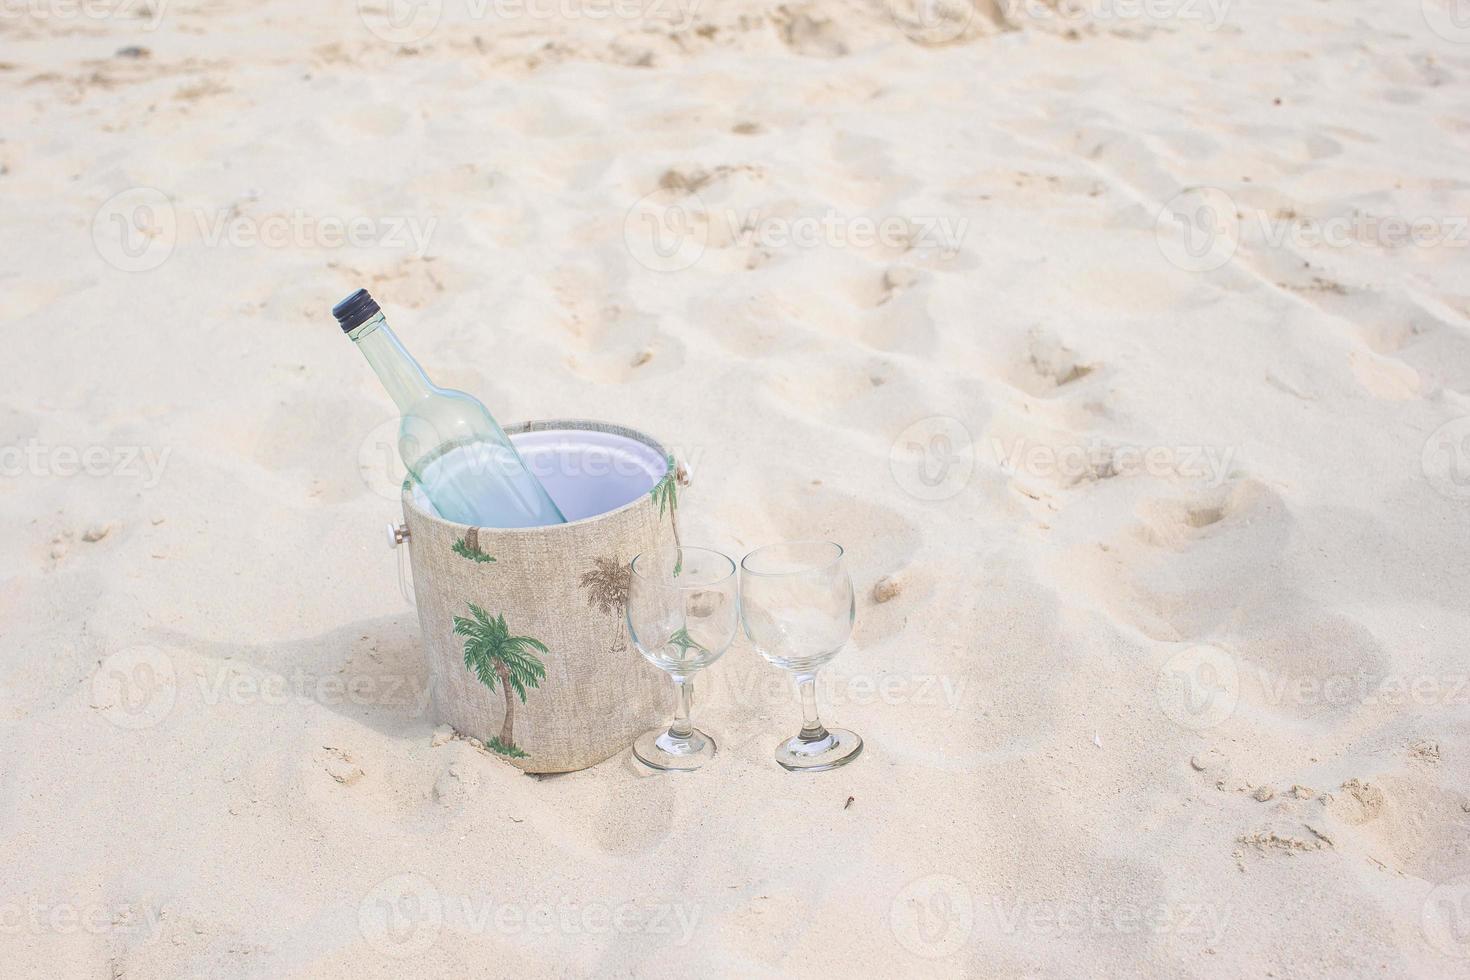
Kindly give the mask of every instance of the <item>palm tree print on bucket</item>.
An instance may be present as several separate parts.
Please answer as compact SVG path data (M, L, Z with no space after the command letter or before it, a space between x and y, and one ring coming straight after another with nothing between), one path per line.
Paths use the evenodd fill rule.
M470 560L481 563L495 562L495 558L482 551L479 546L478 535L478 528L468 528L464 537L455 542L452 548L454 552Z
M593 569L583 574L579 584L587 593L589 606L615 618L615 633L611 649L613 653L627 650L626 634L623 620L631 578L631 569L629 565L608 557L593 558Z
M709 650L691 638L686 627L681 627L670 636L669 644L676 647L680 650L680 659L688 658L690 650L695 650L703 654L708 654Z
M486 743L492 750L513 758L524 758L528 755L515 745L513 737L514 703L512 691L525 703L527 687L539 688L539 681L545 678L547 669L535 653L549 653L545 644L531 637L511 635L503 614L491 619L481 607L468 603L472 618L454 617L454 634L465 637L464 663L488 689L495 691L498 682L505 698L504 720L500 735Z
M676 466L673 454L668 454L667 459L667 473L650 491L652 499L658 504L660 518L668 511L670 522L676 549L681 547L676 517L677 503L677 489ZM673 572L677 576L682 569L682 559L678 559Z

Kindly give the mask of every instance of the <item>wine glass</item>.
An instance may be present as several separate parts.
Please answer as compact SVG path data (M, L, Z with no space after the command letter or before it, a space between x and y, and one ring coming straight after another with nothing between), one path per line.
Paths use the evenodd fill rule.
M738 617L736 566L732 559L719 552L702 548L679 547L642 553L633 559L626 611L627 625L634 644L646 659L672 676L677 690L675 718L667 730L656 729L639 736L632 746L633 755L645 764L660 770L686 771L699 768L716 753L715 740L689 723L693 675L719 658L733 641Z
M747 555L741 563L739 601L745 633L766 661L794 673L803 709L803 726L799 733L776 746L776 761L790 771L823 771L850 763L862 751L863 740L851 730L826 728L817 715L815 673L838 653L850 636L856 614L853 587L844 562L844 549L834 542L810 541L776 544L760 548Z

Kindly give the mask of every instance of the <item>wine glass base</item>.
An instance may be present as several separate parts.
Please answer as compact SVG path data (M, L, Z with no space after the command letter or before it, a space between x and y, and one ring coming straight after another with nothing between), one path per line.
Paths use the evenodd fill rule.
M805 740L800 735L790 738L778 745L775 751L775 760L788 771L818 772L837 768L854 760L863 750L863 741L856 733L845 729L833 728L827 730L826 737L816 740Z
M687 738L677 738L666 727L646 732L635 740L632 746L632 754L642 763L652 768L665 771L690 771L698 769L715 756L717 747L714 738L697 729L691 729Z

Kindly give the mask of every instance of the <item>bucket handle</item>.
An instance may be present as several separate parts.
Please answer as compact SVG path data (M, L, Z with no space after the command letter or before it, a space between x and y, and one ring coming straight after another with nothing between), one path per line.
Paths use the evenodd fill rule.
M396 524L390 520L387 525L388 546L396 551L398 582L401 595L411 604L416 605L416 596L409 567L409 550L399 547L411 537L407 524Z

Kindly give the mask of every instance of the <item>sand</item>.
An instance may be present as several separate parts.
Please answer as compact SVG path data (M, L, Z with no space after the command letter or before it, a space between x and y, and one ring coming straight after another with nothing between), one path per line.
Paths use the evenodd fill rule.
M5 977L794 976L1442 976L1470 974L1470 688L1465 649L1470 485L1469 38L1443 3L1330 3L1095 5L1087 18L1061 18L1040 4L728 3L443 5L436 24L345 3L132 1L113 9L37 1L0 7L3 364L0 368L0 959ZM382 453L393 407L327 311L356 286L370 288L435 381L476 392L502 420L587 416L632 424L672 443L693 465L683 539L735 552L814 534L846 543L859 598L855 637L822 677L825 718L861 732L868 750L847 769L798 778L770 760L799 717L788 682L740 641L701 683L695 718L722 746L708 769L679 779L641 772L625 754L575 775L525 777L430 718L415 619L384 541L396 473Z

